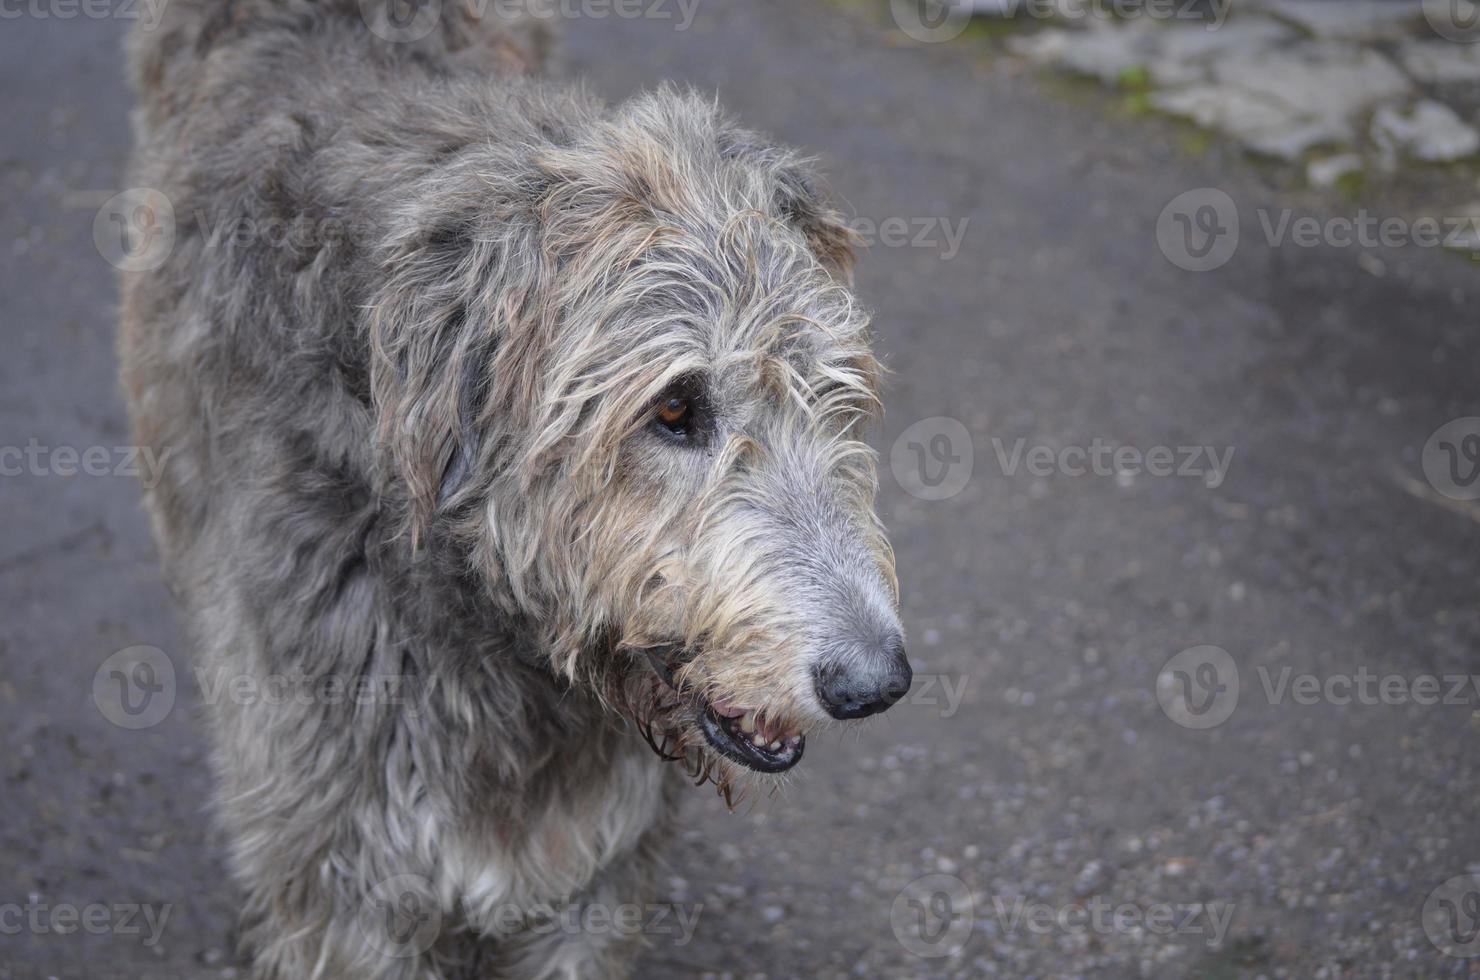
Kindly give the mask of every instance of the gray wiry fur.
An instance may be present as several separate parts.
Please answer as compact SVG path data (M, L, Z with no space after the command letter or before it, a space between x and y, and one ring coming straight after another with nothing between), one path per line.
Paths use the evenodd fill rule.
M693 696L757 707L799 731L823 724L812 667L897 629L892 558L873 513L874 466L858 432L878 403L865 319L846 287L852 237L819 197L805 163L726 120L708 100L666 88L611 109L575 90L516 74L538 60L539 37L519 23L486 26L449 1L437 30L413 43L391 44L369 33L354 0L173 0L159 29L134 35L130 51L139 100L132 185L159 189L173 202L178 238L163 268L124 277L123 374L137 438L171 460L148 501L171 582L189 613L206 684L237 677L400 678L399 697L217 697L212 710L220 812L245 897L243 936L259 979L623 976L636 944L617 935L511 932L499 910L560 901L614 905L648 900L652 861L673 821L680 768L656 759L638 732L730 794L746 777L696 734ZM388 956L362 929L380 882L396 876L442 917L435 941L418 955ZM701 446L670 444L650 427L654 404L676 382L698 392L713 430ZM675 671L673 688L657 680L649 652Z

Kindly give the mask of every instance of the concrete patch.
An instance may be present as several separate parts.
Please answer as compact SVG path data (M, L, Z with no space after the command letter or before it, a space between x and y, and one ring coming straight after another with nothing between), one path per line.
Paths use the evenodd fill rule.
M1316 38L1353 41L1372 41L1392 39L1405 35L1412 24L1423 22L1422 4L1416 0L1343 0L1336 2L1321 0L1260 0L1258 6L1277 16L1299 25Z
M1410 74L1421 82L1432 83L1480 82L1480 45L1459 44L1443 40L1410 40L1398 46L1398 58Z
M1232 86L1210 84L1152 94L1150 102L1155 108L1189 120L1203 127L1217 129L1239 140L1255 152L1285 160L1294 160L1311 148L1322 144L1349 142L1353 136L1353 128L1343 120L1315 119L1303 115L1283 100Z
M1312 187L1323 188L1335 187L1345 176L1361 173L1365 168L1364 160L1358 155L1353 153L1345 153L1311 161L1307 166L1307 181Z
M1276 101L1283 102L1308 121L1336 127L1349 125L1354 117L1377 102L1401 97L1413 90L1410 81L1389 60L1372 50L1338 42L1309 42L1287 49L1266 49L1228 57L1214 68L1215 81Z
M1094 77L1108 84L1114 84L1125 71L1144 66L1154 54L1154 30L1143 22L1136 22L1124 27L1114 27L1098 23L1089 29L1052 31L1016 39L1010 45L1011 49L1036 63L1056 66L1080 74Z
M1425 99L1405 110L1392 106L1381 106L1375 111L1371 127L1372 137L1388 165L1395 165L1403 156L1425 162L1449 162L1469 156L1480 150L1480 133L1460 119L1454 111L1444 104Z

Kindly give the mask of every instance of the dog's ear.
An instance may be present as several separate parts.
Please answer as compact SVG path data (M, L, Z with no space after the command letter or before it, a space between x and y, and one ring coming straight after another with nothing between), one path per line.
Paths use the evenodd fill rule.
M833 276L842 282L851 283L857 248L863 245L861 237L846 224L844 216L829 204L826 194L819 190L820 180L807 166L799 164L780 171L777 205L784 219L802 231L812 251Z
M820 263L838 280L851 283L857 249L863 246L863 239L848 225L844 216L831 205L822 180L811 161L802 158L792 151L776 146L755 133L739 129L729 129L722 134L720 142L721 156L760 167L772 186L772 210L776 216L801 232Z
M437 511L451 504L476 472L481 446L482 421L491 394L489 381L499 326L479 300L504 271L496 244L475 233L469 221L459 220L457 211L447 206L436 212L439 224L399 238L381 262L386 273L370 306L370 340L372 347L372 400L377 419L378 446L389 457L386 469L404 480L412 538L419 538Z
M437 508L445 507L467 481L476 464L481 443L480 420L485 375L492 356L490 352L479 352L473 356L465 356L459 368L454 372L458 378L456 404L456 431L449 460L443 470L437 496Z

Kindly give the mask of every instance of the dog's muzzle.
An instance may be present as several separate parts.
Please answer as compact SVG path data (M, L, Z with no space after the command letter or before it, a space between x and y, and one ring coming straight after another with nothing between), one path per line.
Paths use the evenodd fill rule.
M673 669L655 650L647 650L648 661L660 679L672 690L688 701L694 712L694 722L714 750L728 760L756 772L772 774L787 771L800 762L805 748L805 735L776 727L757 712L710 701L696 692L686 690L676 683Z

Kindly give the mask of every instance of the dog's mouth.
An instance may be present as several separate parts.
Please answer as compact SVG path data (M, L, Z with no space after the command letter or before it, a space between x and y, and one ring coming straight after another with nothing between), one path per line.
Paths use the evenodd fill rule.
M648 659L657 674L668 687L688 700L693 706L696 724L712 748L725 759L756 772L770 774L785 772L800 762L805 748L805 735L765 715L763 711L734 705L727 701L711 701L696 692L684 689L675 682L673 670L654 652L648 651Z
M730 760L762 773L779 773L790 769L800 761L805 747L805 735L772 723L760 712L713 703L704 703L699 714L699 727L713 748Z

